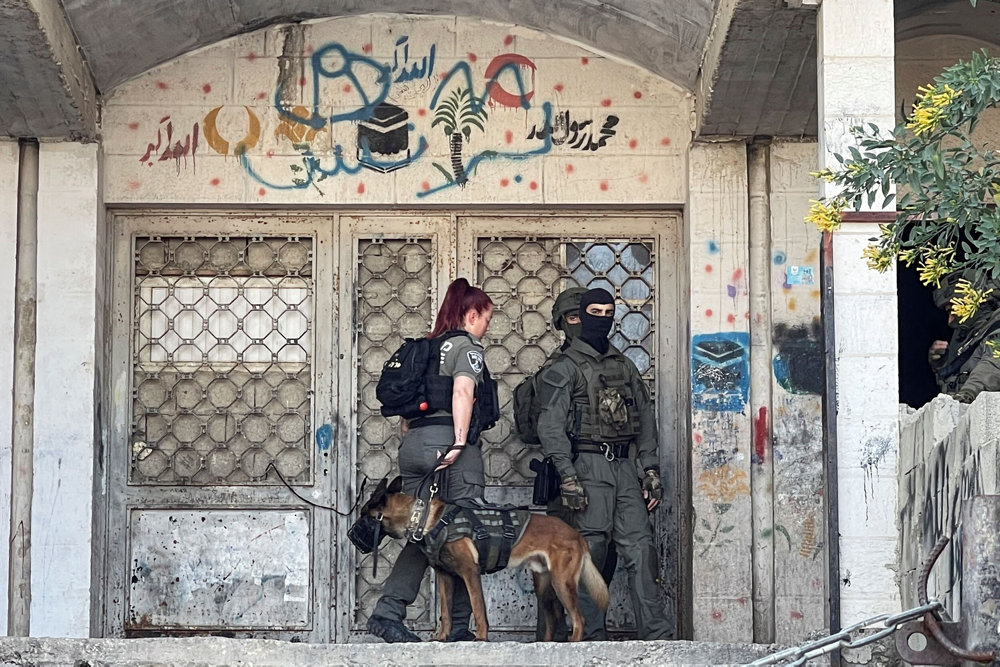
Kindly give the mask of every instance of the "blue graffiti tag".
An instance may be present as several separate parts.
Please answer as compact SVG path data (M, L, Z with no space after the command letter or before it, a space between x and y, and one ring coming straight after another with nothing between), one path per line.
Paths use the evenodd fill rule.
M742 412L748 400L749 388L749 334L745 332L718 332L720 333L695 335L692 339L691 355L692 404L695 409L730 412Z
M318 450L322 452L325 452L330 450L332 443L332 428L330 424L323 424L316 432L315 437Z

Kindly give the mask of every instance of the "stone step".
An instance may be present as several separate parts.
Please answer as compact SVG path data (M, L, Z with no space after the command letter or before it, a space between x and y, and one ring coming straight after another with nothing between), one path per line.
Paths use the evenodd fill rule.
M233 639L214 637L133 639L69 639L0 637L0 666L35 667L151 667L158 666L195 667L223 665L245 667L284 666L351 666L368 665L410 667L433 666L437 667L482 665L529 666L556 665L560 666L583 665L590 667L621 665L732 665L745 664L778 650L776 646L682 641L634 641L582 642L577 644L498 642L483 643L325 644L296 643L264 639Z

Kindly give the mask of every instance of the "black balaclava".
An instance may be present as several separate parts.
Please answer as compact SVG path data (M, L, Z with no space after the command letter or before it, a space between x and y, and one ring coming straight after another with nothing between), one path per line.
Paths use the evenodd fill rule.
M602 317L593 315L586 312L587 307L594 304L604 305L609 304L614 304L614 298L608 291L599 288L589 290L582 295L579 312L581 320L581 331L579 338L603 355L609 348L608 336L614 323L614 316Z

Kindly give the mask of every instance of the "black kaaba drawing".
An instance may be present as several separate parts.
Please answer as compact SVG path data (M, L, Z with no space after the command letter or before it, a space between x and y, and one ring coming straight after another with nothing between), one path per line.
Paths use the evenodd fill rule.
M411 155L408 144L408 113L403 109L395 105L383 103L378 105L369 119L360 122L358 126L358 140L357 159L364 167L385 174L409 164Z

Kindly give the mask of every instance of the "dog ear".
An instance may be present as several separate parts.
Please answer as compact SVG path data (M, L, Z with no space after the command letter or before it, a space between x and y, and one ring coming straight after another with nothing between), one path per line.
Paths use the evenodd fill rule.
M388 494L399 493L401 492L403 487L402 480L401 476L397 476L390 482L386 491Z
M373 510L376 510L384 506L386 496L387 478L382 478L368 499L361 508L360 513L363 516Z

